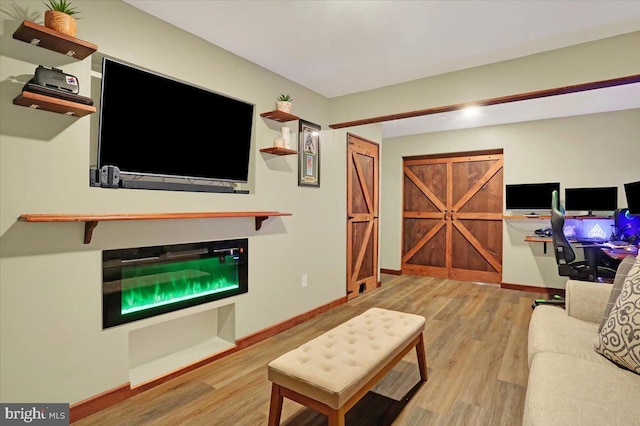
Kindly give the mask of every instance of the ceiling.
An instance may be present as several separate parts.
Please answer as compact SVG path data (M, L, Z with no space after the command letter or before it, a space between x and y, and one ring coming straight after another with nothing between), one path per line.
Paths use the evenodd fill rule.
M506 60L640 30L640 0L504 1L304 0L295 1L241 0L123 0L129 4L329 98L346 95L444 73ZM629 103L628 94L620 90L608 97L609 89L599 89L600 95L582 93L518 102L525 112L515 113L516 104L483 107L483 111L494 111L493 115L502 117L502 123L529 117L527 109L544 110L545 116L533 119L550 118L554 98L573 99L580 110L575 112L567 102L555 113L562 116L640 107L639 89L627 87L638 101ZM478 124L487 114L478 115L475 125L449 112L443 120L442 115L400 120L383 124L385 137L452 129L501 123ZM591 107L584 107L584 99L592 101ZM621 99L620 107L611 99ZM546 102L546 106L538 107L538 102ZM510 111L514 117L504 115Z

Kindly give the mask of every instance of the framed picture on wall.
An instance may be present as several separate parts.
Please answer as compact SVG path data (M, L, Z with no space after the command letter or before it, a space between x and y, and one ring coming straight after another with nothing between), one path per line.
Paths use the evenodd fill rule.
M303 120L299 120L299 138L298 143L299 159L298 182L298 186L309 186L320 187L320 133L321 127L313 123Z

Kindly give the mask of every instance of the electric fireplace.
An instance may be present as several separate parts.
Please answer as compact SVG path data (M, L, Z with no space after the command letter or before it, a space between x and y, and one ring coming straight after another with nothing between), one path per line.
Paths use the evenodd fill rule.
M243 239L111 250L103 250L103 329L248 292L248 239Z

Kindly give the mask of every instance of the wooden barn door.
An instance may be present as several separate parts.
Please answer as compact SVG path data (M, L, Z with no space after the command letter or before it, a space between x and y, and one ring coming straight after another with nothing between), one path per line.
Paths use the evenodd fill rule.
M379 199L379 145L351 134L348 134L347 161L347 299L355 298L362 292L370 291L377 287L378 281L378 221Z
M503 158L502 150L493 151L404 158L402 271L407 273L469 281L500 283L502 279Z

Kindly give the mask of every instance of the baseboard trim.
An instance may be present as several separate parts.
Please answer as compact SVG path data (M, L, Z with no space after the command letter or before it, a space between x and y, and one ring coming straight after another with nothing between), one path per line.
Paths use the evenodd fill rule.
M565 298L565 290L561 289L546 287L540 287L517 284L506 283L502 282L503 283L497 284L502 288L544 294L550 297L553 295L558 295ZM403 270L397 270L380 268L381 273L393 275L403 275Z
M134 395L131 391L130 383L129 382L86 399L70 405L70 423L72 423L110 406L127 399Z
M292 318L236 340L236 345L226 350L169 373L163 376L133 387L128 382L78 402L70 405L70 424L109 407L168 381L224 357L278 334L347 302L348 297L344 296Z
M510 289L529 292L545 294L546 296L557 295L564 297L565 295L565 289L561 289L545 287L540 287L524 285L516 284L505 283L501 283L500 286L501 288Z

